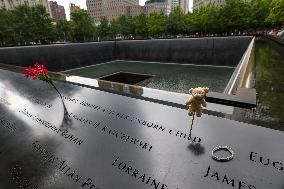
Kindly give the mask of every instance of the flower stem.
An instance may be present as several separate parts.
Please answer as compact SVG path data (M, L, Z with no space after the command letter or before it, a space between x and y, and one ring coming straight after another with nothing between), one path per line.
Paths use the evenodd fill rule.
M64 112L68 112L67 111L63 98L61 94L57 88L52 81L51 79L50 81L47 81L50 83L60 96L61 100L63 104L64 110Z
M191 123L190 134L189 135L191 139L191 137L192 131L194 122L195 112L193 112L192 122Z
M63 103L64 103L63 100L63 98L61 94L57 88L52 81L51 79L50 81L47 81L50 83L60 96Z
M63 120L63 124L67 124L71 123L71 118L70 120L68 116L69 114L66 107L64 102L63 97L57 88L52 81L51 79L50 81L48 81L58 93L60 96L61 100L63 104L64 112Z

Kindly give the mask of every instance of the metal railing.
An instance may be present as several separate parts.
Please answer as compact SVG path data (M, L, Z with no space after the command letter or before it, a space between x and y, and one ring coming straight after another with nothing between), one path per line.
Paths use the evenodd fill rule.
M243 83L246 78L245 79L246 74L248 71L250 64L252 64L254 57L254 52L255 40L255 36L250 43L242 58L239 63L231 77L224 91L225 94L235 94L239 86L245 85Z

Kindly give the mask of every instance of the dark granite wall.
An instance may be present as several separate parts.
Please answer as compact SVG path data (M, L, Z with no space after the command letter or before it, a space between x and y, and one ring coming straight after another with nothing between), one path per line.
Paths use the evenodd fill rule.
M240 60L243 54L247 48L252 38L250 37L223 37L221 38L207 38L185 39L163 40L125 41L121 41L118 45L116 52L117 58L123 60L136 60L155 61L160 62L183 63L197 64L208 65L215 65L236 66Z
M184 39L136 40L128 41L108 42L73 44L38 46L22 47L0 48L0 63L24 66L31 65L34 61L39 60L40 63L45 64L47 68L53 71L61 71L74 68L101 63L118 59L121 60L139 60L159 62L184 63L192 64L217 65L236 66L247 48L252 37L223 37L221 38L206 38Z
M284 58L284 39L277 37L267 36L263 36L265 37L260 38L264 40L274 48L279 54L280 55Z
M60 71L88 65L96 64L108 61L111 61L115 59L114 46L114 42L104 42L102 43L84 43L52 45L40 46L18 47L4 48L0 48L0 63L17 65L20 66L25 66L32 65L37 59L40 63L45 65L49 70L54 71Z

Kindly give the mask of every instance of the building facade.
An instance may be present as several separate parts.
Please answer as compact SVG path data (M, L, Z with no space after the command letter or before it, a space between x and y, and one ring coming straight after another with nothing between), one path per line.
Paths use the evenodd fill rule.
M171 0L147 0L144 7L139 5L139 0L88 0L86 2L87 4L87 8L89 13L94 20L95 22L99 22L101 19L101 17L105 17L110 21L115 18L119 17L121 15L132 16L136 16L142 13L146 14L144 15L149 15L154 12L162 12L166 15L169 15L171 11Z
M13 9L17 6L22 5L34 6L35 5L43 5L51 16L51 13L49 5L48 0L0 0L0 8Z
M171 7L172 5L171 1L173 0L147 0L145 4L146 14L148 15L154 12L162 12L166 15L169 15L171 11Z
M188 13L189 11L189 0L181 0L180 6L184 13Z
M51 13L51 18L52 16L53 21L57 22L60 21L66 21L66 15L64 6L58 5L57 2L53 1L49 1L49 5Z
M225 4L225 0L193 0L193 10L197 10L198 9L202 6L205 6L209 4L209 3L213 4L217 6L221 6Z
M138 5L133 5L129 6L126 6L126 15L129 16L137 16L142 13L147 14L146 11L145 7Z
M95 22L99 22L101 19L101 17L105 17L109 20L116 18L121 15L127 15L127 13L131 12L142 11L139 6L139 0L86 0L87 8L88 11L91 16L94 20ZM130 6L135 6L132 8L127 8Z
M188 13L189 9L189 0L171 0L171 6L172 10L178 6L180 7L183 12L184 13Z
M69 6L70 10L70 14L75 11L78 10L82 9L79 7L81 6L78 6L72 3L71 2Z

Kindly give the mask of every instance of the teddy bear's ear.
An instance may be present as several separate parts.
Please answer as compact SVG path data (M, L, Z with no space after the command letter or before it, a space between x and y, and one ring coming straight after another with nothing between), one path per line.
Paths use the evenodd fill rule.
M208 87L204 87L203 90L206 92L204 93L208 93L209 92L209 88Z
M194 89L192 87L189 91L189 94L193 94L192 93Z

